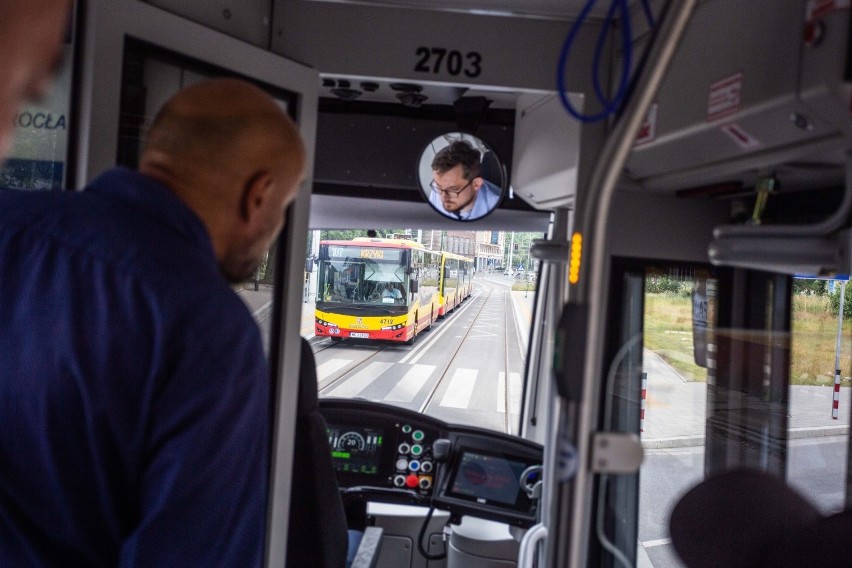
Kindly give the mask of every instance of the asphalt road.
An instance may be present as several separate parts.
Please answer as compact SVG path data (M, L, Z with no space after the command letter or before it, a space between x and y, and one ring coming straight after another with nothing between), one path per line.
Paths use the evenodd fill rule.
M358 397L413 409L452 423L462 423L512 433L517 433L522 396L523 354L508 284L477 278L472 296L445 318L417 338L412 346L351 340L332 343L330 339L317 340L314 344L321 394L325 396Z
M668 537L668 520L670 513L680 496L703 479L704 459L704 447L684 447L680 448L647 450L640 474L639 555L637 567L678 568L684 566L677 557ZM788 450L788 482L825 514L840 510L843 506L847 448L847 440L843 435L792 440Z

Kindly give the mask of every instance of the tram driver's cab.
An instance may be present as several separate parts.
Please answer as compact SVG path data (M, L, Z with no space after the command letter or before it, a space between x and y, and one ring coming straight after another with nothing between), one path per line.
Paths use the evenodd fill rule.
M294 471L301 472L291 505L288 544L288 566L340 567L348 556L347 566L362 568L381 566L416 565L414 550L426 561L447 560L447 565L467 565L466 559L476 558L496 566L517 560L521 541L527 529L538 522L542 480L542 447L538 444L485 429L455 425L412 411L370 401L317 397L316 363L309 342L302 341L301 362ZM399 527L384 531L403 517L414 533L407 537ZM465 520L466 528L477 521L475 533L455 532ZM502 540L502 546L494 548L494 539Z
M459 565L467 559L478 558L483 562L516 562L524 532L537 522L543 457L541 445L496 432L467 426L455 425L405 409L368 401L325 398L320 401L320 410L328 425L328 440L340 490L351 524L397 525L391 533L401 535L400 525L410 525L415 539L399 536L383 538L382 551L383 563L406 560L404 565L411 565L412 547L426 560L439 560L447 557L447 565ZM425 517L399 505L430 508ZM503 541L501 547L494 547L495 539ZM467 528L476 525L475 532Z

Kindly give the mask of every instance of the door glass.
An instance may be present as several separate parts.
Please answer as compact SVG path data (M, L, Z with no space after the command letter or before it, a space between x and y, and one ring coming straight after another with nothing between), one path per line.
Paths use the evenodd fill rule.
M782 275L736 270L710 275L709 271L645 267L644 276L641 388L619 389L618 377L630 377L632 349L623 345L611 372L611 408L619 408L619 399L634 400L640 414L637 426L645 453L639 483L637 566L682 566L669 540L669 515L682 494L709 474L739 467L762 469L783 477L807 499L825 513L842 510L846 501L849 413L850 315L852 304L839 281L791 279ZM605 525L607 538L616 542L620 531L629 535L631 509L629 497L616 507L615 496L630 496L625 485L620 490L609 480L607 502L616 512ZM631 286L624 285L625 296L631 296Z
M804 494L825 514L837 512L845 508L848 447L846 442L850 421L850 358L852 350L849 339L852 328L852 287L847 287L847 280L794 279L793 283L792 306L791 382L789 393L789 440L787 477L790 484Z
M681 494L703 478L707 390L707 367L707 356L713 354L713 342L708 337L715 323L715 300L716 280L696 270L652 267L645 270L644 287L642 370L639 389L634 391L639 401L639 431L645 453L645 458L640 473L637 566L681 566L671 545L668 524L669 516Z

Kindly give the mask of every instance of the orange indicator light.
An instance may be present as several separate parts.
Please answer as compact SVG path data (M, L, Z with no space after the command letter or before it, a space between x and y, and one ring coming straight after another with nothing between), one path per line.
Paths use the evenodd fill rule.
M578 231L572 235L570 251L570 258L568 278L570 284L577 284L580 277L580 271L582 252L582 236Z

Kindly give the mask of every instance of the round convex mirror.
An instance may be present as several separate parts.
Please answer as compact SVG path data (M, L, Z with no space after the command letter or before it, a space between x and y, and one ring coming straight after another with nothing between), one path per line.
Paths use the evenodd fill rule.
M433 139L421 153L418 170L419 185L424 198L437 211L448 218L465 221L479 219L487 215L499 206L507 187L505 168L491 148L476 136L459 132L445 133Z

